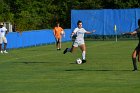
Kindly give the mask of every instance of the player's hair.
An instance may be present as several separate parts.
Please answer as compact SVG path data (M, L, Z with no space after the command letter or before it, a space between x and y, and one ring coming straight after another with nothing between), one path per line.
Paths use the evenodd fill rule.
M138 25L140 28L140 19L138 19Z
M58 22L56 22L55 25L56 27L59 23L60 26L60 23Z
M3 26L3 22L0 22L0 28L4 27Z
M81 20L78 20L77 25L80 25L78 24L83 22Z
M56 24L61 24L58 22L56 22Z

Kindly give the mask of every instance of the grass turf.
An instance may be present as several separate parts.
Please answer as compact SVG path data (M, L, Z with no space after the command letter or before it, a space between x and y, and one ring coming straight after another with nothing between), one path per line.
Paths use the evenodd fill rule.
M63 54L63 50L67 47L71 46L71 42L63 43L62 45L63 47L61 51L57 51L54 45L50 45L35 47L20 49L9 50L9 54L0 54L0 93L132 93L136 93L140 92L139 85L140 87L140 71L133 72L132 69L133 69L131 59L131 54L139 41L118 41L117 43L113 41L86 41L87 49L87 63L79 65L74 62L77 58L81 57L81 52L78 48L72 55L71 53ZM139 65L140 63L138 63L138 68L140 68Z

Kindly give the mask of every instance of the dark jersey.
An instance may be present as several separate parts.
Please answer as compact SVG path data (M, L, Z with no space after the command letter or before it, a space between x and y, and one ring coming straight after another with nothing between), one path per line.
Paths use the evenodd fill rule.
M140 27L135 30L137 33L138 39L139 37L139 42L138 46L140 47Z

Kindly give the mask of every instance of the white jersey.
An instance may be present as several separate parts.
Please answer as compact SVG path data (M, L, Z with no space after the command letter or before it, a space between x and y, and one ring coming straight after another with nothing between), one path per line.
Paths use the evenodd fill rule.
M84 41L84 36L85 32L88 32L83 28L75 28L74 32L73 30L74 34L76 34L77 35L75 40L73 44L74 47L77 47L83 44L85 44Z
M1 27L3 28L0 28L0 37L4 37L7 30L5 27Z
M73 32L77 35L76 38L78 41L80 39L84 39L84 35L86 31L87 32L84 28L77 28L79 27L75 28Z

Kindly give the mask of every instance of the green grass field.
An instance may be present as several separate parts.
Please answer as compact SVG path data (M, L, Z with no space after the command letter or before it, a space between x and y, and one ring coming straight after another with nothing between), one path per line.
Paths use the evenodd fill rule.
M35 47L9 50L7 54L0 54L0 93L140 93L140 71L133 72L132 69L131 55L138 42L137 40L134 41L118 41L117 43L114 41L86 41L87 49L87 63L79 65L74 62L77 58L81 57L81 53L78 47L75 53L62 54L64 49L67 47L70 47L72 42L63 43L62 45L63 47L61 51L56 51L55 45L50 45ZM140 68L139 63L138 64L138 68Z

